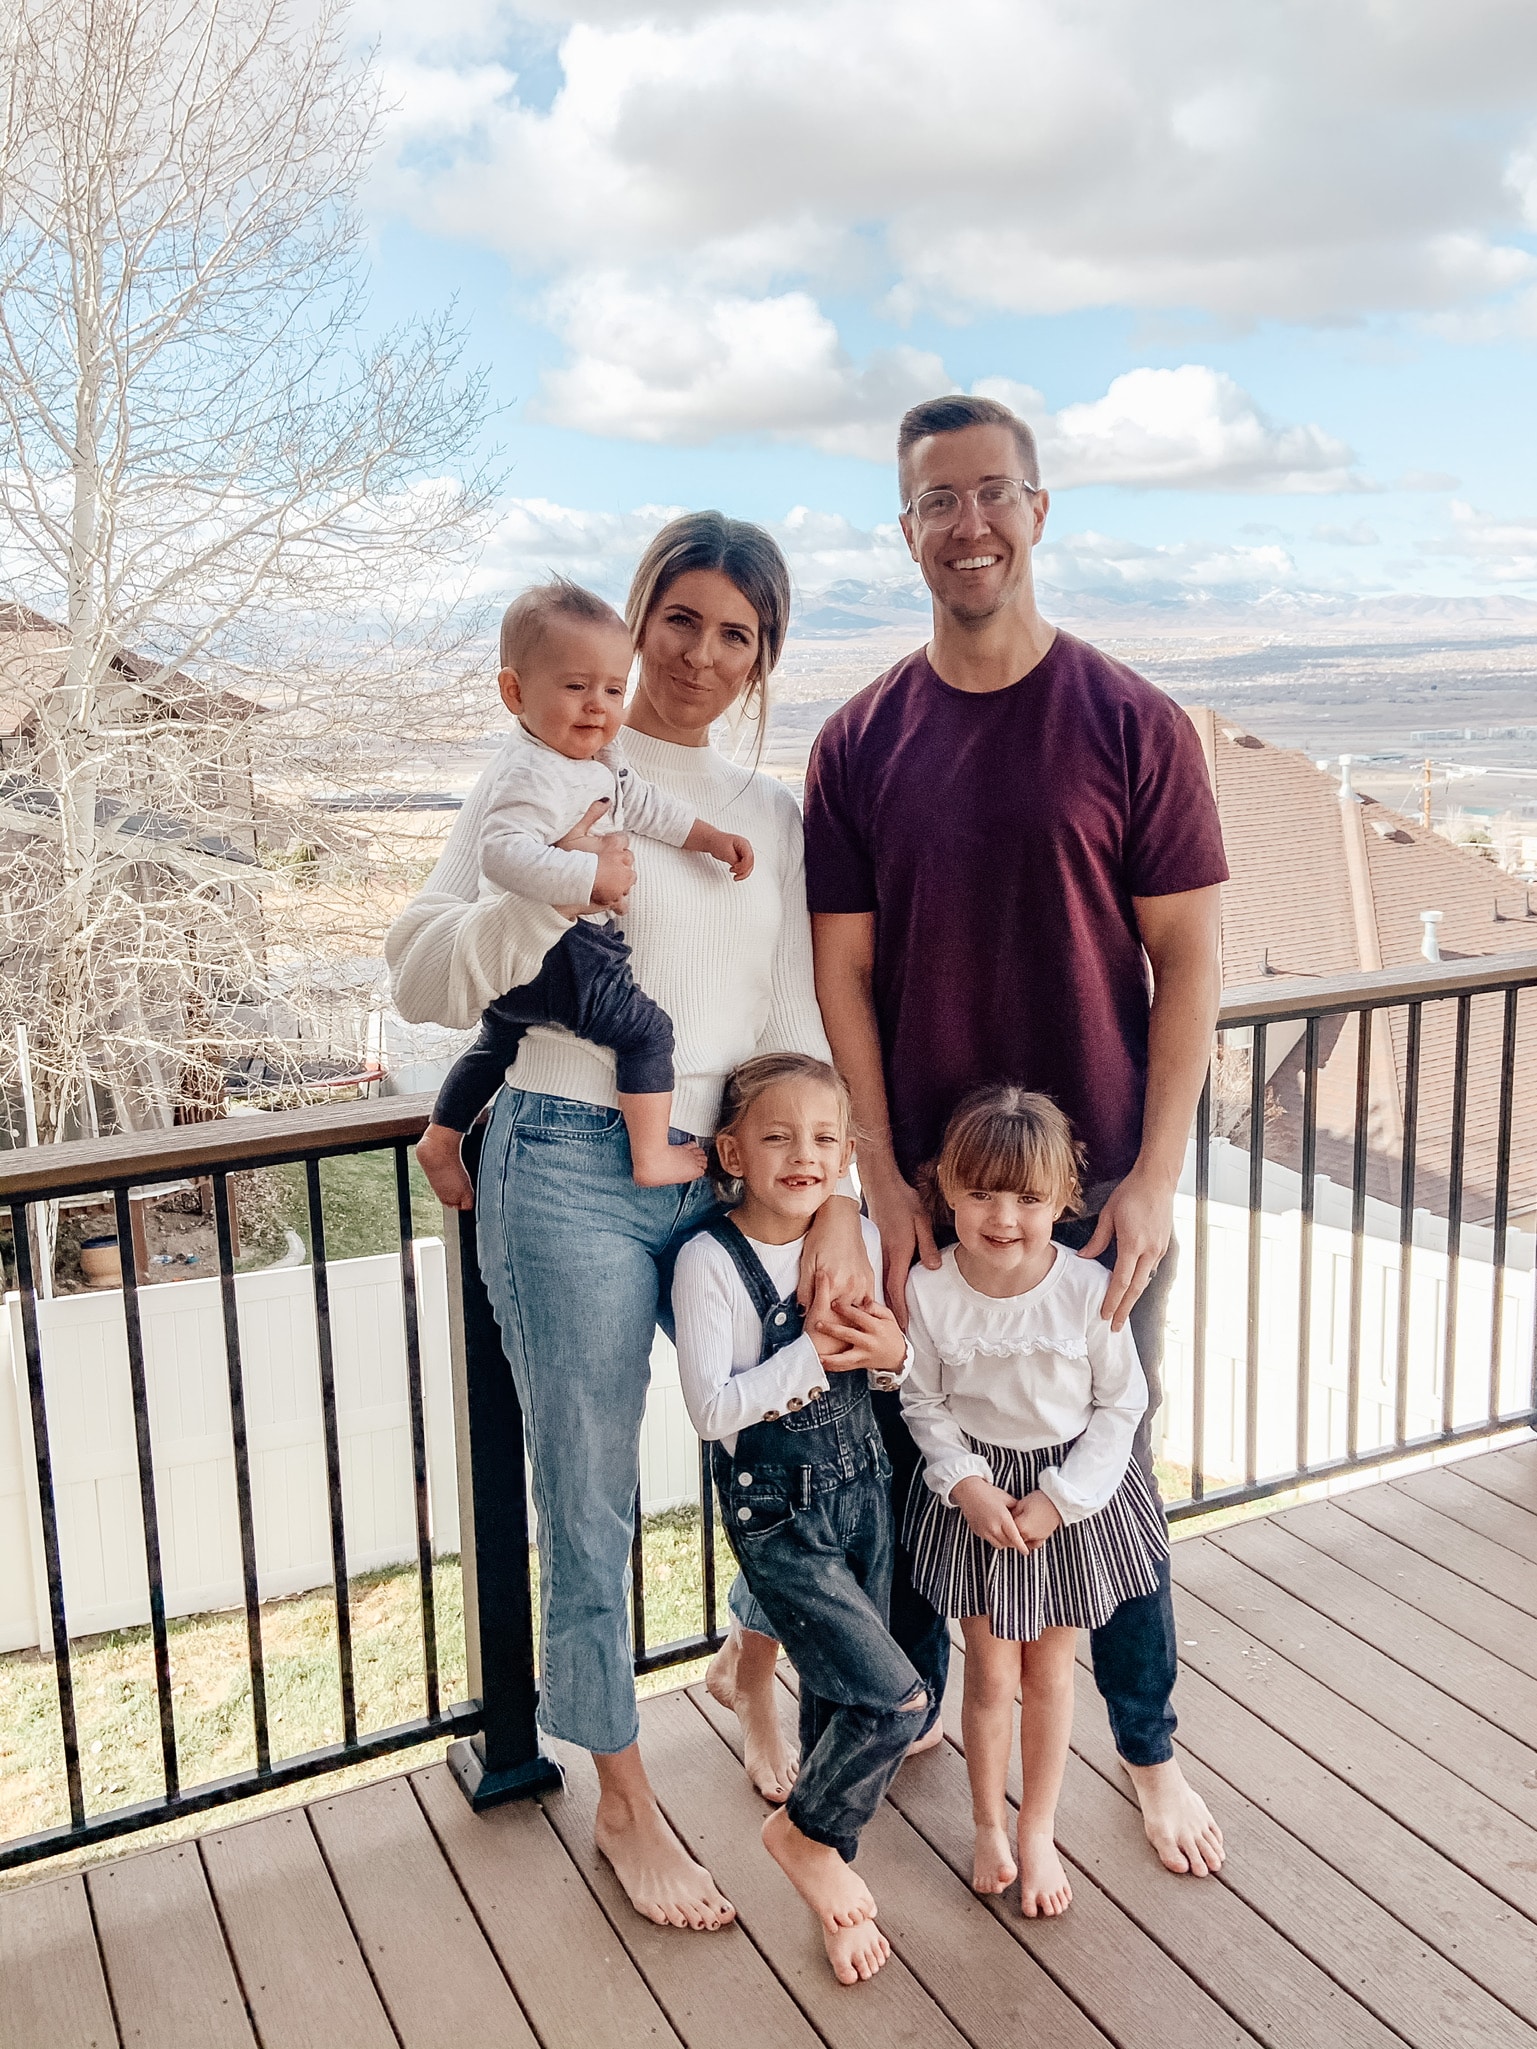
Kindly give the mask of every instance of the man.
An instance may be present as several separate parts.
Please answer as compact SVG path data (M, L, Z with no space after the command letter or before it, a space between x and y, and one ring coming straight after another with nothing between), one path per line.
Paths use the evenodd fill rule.
M1158 1402L1174 1196L1219 1005L1219 885L1227 877L1216 810L1196 732L1176 705L1142 678L1042 620L1031 568L1049 509L1031 429L997 402L955 395L912 408L897 437L903 533L933 597L933 639L835 713L816 742L806 788L807 865L818 993L831 1046L853 1094L863 1187L885 1248L887 1298L905 1319L905 1277L915 1255L937 1266L935 1240L913 1183L962 1096L982 1083L1011 1082L1052 1094L1086 1148L1084 1216L1058 1226L1059 1239L1114 1268L1103 1310L1118 1329L1130 1318L1151 1391L1135 1454L1152 1477L1151 1422ZM1159 1593L1127 1603L1091 1639L1095 1674L1153 1846L1169 1870L1204 1875L1222 1864L1221 1833L1172 1754L1176 1641L1166 1567ZM944 1626L907 1585L894 1594L893 1627L924 1676L941 1689L950 1648ZM886 1416L900 1507L918 1458L897 1416Z

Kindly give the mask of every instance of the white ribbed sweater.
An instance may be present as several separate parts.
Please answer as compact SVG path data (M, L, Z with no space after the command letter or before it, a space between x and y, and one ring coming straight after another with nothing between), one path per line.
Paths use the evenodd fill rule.
M718 827L748 836L756 856L752 876L738 884L718 862L652 841L635 841L637 879L624 925L637 981L671 1016L676 1034L673 1125L703 1136L714 1131L725 1076L754 1052L790 1050L830 1057L813 989L802 823L794 798L780 782L729 763L712 748L683 748L625 729L620 742L635 771ZM558 913L511 895L477 902L480 881L477 852L487 793L499 763L493 762L475 787L426 886L390 928L385 947L396 1005L407 1021L469 1027L492 997L533 978L545 953L570 926ZM615 1107L614 1054L559 1030L537 1028L526 1037L507 1079L518 1088Z

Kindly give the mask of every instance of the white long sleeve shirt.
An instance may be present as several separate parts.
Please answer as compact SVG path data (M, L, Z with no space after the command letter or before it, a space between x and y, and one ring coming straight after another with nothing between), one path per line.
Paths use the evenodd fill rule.
M691 1421L700 1439L721 1441L734 1453L738 1432L752 1424L775 1420L827 1391L828 1375L809 1336L803 1335L762 1361L763 1327L729 1253L707 1232L686 1243L676 1261L672 1296L680 1382ZM748 1238L781 1300L796 1288L805 1238L774 1246ZM862 1218L861 1226L879 1297L881 1266L880 1239L872 1223ZM886 1389L898 1386L904 1374L871 1376L871 1385Z
M944 1252L938 1271L914 1267L907 1285L913 1365L902 1393L903 1416L925 1460L925 1482L948 1506L955 1483L971 1475L991 1479L990 1463L972 1450L967 1438L1023 1451L1077 1440L1059 1467L1042 1474L1039 1485L1067 1522L1081 1520L1107 1505L1128 1468L1135 1431L1147 1407L1148 1389L1128 1324L1118 1333L1098 1314L1110 1276L1105 1268L1058 1246L1052 1269L1036 1287L1021 1295L995 1299L972 1288L960 1273L953 1245Z
M542 905L571 905L589 902L599 866L597 854L563 849L554 844L580 820L594 801L607 800L611 809L591 829L600 834L618 829L680 849L696 823L692 809L637 776L617 744L605 747L595 758L576 760L563 755L518 724L495 763L479 830L482 895L501 890Z
M636 771L712 825L747 836L755 849L754 873L738 884L721 864L645 839L635 845L637 878L624 923L636 980L671 1016L676 1034L673 1125L701 1136L714 1132L725 1075L757 1052L797 1051L828 1059L828 1047L814 993L801 816L791 791L770 776L733 765L712 748L684 748L626 730L623 749ZM493 763L470 796L424 889L391 926L385 945L396 1005L406 1020L470 1028L493 997L534 978L549 948L571 927L558 911L509 894L480 899L479 835L497 764ZM540 1027L526 1034L508 1078L514 1086L612 1108L617 1102L613 1053L557 1029Z

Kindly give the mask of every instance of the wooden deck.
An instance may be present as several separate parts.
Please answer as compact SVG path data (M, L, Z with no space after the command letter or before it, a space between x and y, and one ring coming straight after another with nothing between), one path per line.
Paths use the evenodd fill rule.
M1177 1701L1185 1767L1222 1819L1231 1858L1220 1882L1164 1875L1145 1847L1086 1672L1058 1831L1077 1897L1062 1922L1026 1924L1012 1899L986 1905L970 1894L968 1802L955 1690L945 1745L904 1769L860 1856L895 1957L872 1985L837 1988L806 1916L755 1840L761 1810L732 1755L734 1724L694 1691L647 1702L644 1741L657 1790L674 1824L738 1904L738 1926L711 1937L657 1930L634 1915L591 1848L592 1768L574 1757L566 1794L474 1819L441 1766L0 1896L0 2044L5 2049L502 2049L629 2049L946 2049L1017 2042L1061 2049L1237 2049L1254 2041L1282 2049L1537 2049L1537 1444L1523 1445L1178 1543L1174 1560L1184 1672Z

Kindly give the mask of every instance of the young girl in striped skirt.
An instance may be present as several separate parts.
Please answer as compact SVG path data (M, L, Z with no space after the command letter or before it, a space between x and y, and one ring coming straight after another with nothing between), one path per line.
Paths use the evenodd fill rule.
M925 1487L913 1489L904 1534L915 1586L940 1613L961 1619L966 1649L962 1725L975 1822L973 1889L998 1894L1020 1877L1022 1912L1031 1917L1064 1912L1073 1895L1053 1842L1055 1809L1065 1768L1072 1717L1075 1631L1100 1626L1126 1598L1153 1593L1168 1540L1149 1482L1130 1454L1148 1392L1129 1327L1116 1332L1100 1312L1109 1274L1052 1241L1053 1223L1078 1204L1080 1156L1067 1120L1047 1096L999 1086L973 1094L951 1119L931 1183L937 1223L956 1232L938 1270L915 1267L907 1281L913 1366L901 1393L904 1417L925 1459ZM1022 1785L1015 1861L1005 1794L1015 1696L1020 1695Z

